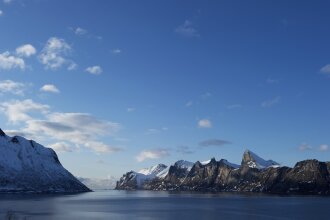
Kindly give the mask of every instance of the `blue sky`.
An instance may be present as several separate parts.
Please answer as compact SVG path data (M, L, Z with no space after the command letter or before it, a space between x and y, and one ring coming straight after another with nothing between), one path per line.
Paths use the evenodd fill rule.
M207 1L78 1L1 0L0 7L0 127L10 135L21 134L56 150L64 166L78 176L103 178L109 175L118 177L124 172L161 163L170 164L181 158L191 161L224 158L238 164L245 149L250 149L266 159L273 159L285 165L293 166L296 161L311 158L329 161L330 129L330 18L329 1Z

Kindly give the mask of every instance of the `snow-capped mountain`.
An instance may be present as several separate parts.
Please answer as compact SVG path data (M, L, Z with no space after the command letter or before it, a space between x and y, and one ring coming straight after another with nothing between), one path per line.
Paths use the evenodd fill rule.
M270 167L279 167L280 165L280 164L272 160L265 160L260 157L256 154L249 150L246 150L243 155L242 162L242 166L245 165L251 168L264 169Z
M137 172L133 171L128 172L122 176L118 182L117 181L116 188L131 189L141 188L143 185L147 180L151 180L157 177L161 172L167 168L167 166L163 164L159 164L148 168L144 168Z
M145 168L140 170L140 171L136 172L139 174L142 174L146 176L151 176L149 177L155 176L157 175L165 169L167 168L167 166L163 164L160 164L153 166L149 168Z
M32 140L28 140L20 136L8 137L0 128L0 192L84 192L91 191L62 166L54 150L45 147Z

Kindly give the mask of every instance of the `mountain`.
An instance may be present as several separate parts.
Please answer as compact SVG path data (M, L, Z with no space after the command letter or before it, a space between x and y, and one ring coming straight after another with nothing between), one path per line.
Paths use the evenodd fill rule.
M246 150L243 155L242 164L243 167L244 165L249 167L252 168L262 169L270 167L278 167L279 165L278 163L272 160L267 160L267 161L261 158L250 150Z
M49 193L62 192L60 193L84 192L91 191L87 187L78 180L68 171L62 166L54 150L45 147L32 140L28 140L20 136L8 137L0 128L0 192L24 192Z
M176 165L176 163L168 168L168 171L161 175L147 181L138 187L125 188L124 177L118 182L116 189L134 189L157 190L192 191L230 192L253 192L276 193L322 194L325 195L330 195L330 162L321 162L317 160L307 160L299 162L292 168L280 165L276 162L272 160L264 160L256 154L248 150L244 152L240 166L231 163L224 159L217 161L213 158L205 162L197 162L187 168Z
M116 186L116 178L111 176L112 177L105 178L107 179L91 178L77 177L77 179L89 188L93 190L107 190L114 189Z
M128 172L121 177L119 181L116 184L116 189L123 189L127 190L136 189L141 189L146 181L149 181L157 177L160 173L167 168L167 166L163 164L157 164L159 165L151 166L153 167L143 169L137 172L133 171Z

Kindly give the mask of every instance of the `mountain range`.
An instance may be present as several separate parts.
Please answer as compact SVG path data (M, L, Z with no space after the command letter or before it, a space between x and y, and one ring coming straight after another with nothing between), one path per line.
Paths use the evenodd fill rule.
M120 190L147 190L186 191L230 192L247 192L280 193L317 194L330 195L330 162L321 162L317 160L306 160L298 162L291 168L286 166L282 166L278 163L272 160L266 160L249 150L247 150L243 153L241 164L239 165L231 163L224 159L217 161L213 158L209 161L201 162L198 161L194 163L181 160L169 166L162 164L156 165L149 169L145 169L137 172L131 171L124 174L117 183L115 189Z

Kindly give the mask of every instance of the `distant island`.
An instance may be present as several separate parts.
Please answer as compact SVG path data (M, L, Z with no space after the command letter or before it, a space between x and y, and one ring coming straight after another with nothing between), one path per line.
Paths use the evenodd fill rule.
M82 183L62 166L54 150L41 145L32 140L28 140L20 136L8 137L0 128L0 193L70 193L87 192L92 191Z
M144 169L137 172L131 171L123 175L117 183L115 189L120 190L143 190L166 191L184 191L217 192L259 192L264 193L293 194L307 194L330 195L330 162L321 162L317 160L306 160L298 162L293 168L283 166L272 160L265 160L249 150L246 150L243 155L241 165L231 163L224 159L217 161L213 158L209 161L192 163L192 162L181 160L170 166L159 164L148 169Z

